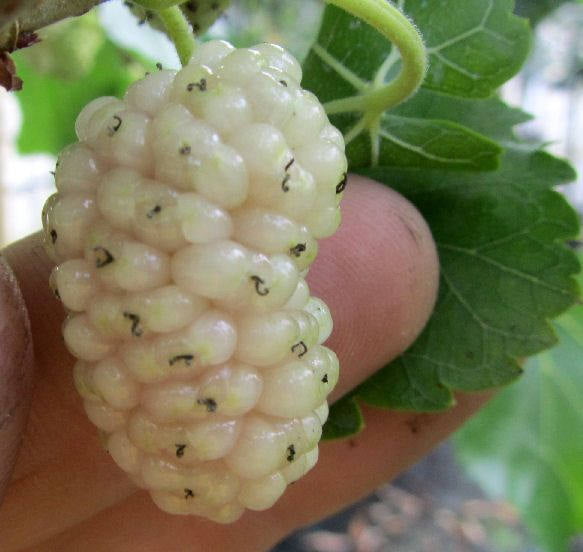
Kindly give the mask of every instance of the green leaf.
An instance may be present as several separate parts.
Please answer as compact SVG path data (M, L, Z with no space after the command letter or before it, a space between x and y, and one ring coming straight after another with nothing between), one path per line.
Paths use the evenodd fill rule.
M576 173L569 163L552 155L546 151L519 144L508 144L500 168L495 172L474 172L467 174L452 171L417 169L402 170L390 167L372 167L361 171L372 177L380 180L388 177L390 172L407 179L405 183L393 182L392 187L416 201L416 196L421 194L445 189L458 190L460 194L465 193L464 188L471 186L488 191L496 186L502 188L515 185L521 188L537 188L549 189L559 185L566 184L576 179Z
M501 150L499 146L480 132L492 132L491 137L511 139L511 134L504 135L504 127L497 132L495 126L500 119L513 121L506 129L525 118L520 112L501 107L501 101L487 100L487 105L476 109L469 100L451 98L429 91L427 87L445 92L481 96L489 96L498 85L514 74L522 63L528 47L528 30L522 21L512 15L510 3L505 0L491 0L487 20L503 26L498 33L490 33L487 24L454 40L451 34L459 30L452 22L445 26L433 12L438 6L442 12L449 13L459 8L459 0L448 0L430 3L410 0L404 4L406 11L420 19L415 21L428 41L439 38L453 42L444 50L453 57L466 53L474 42L490 52L485 60L474 56L464 62L474 64L473 92L463 89L463 85L438 66L430 67L425 85L426 89L392 113L383 116L379 127L365 128L363 119L355 114L338 114L331 117L332 122L346 135L348 157L352 168L382 165L463 170L492 170L496 168ZM304 64L304 86L313 91L324 103L360 95L394 75L398 65L398 57L392 56L392 45L375 30L335 7L330 6L325 10L321 31ZM461 20L468 24L479 15L484 18L484 3L473 2L464 8ZM516 48L510 52L505 49L498 56L500 33L512 35ZM440 59L443 50L437 48L432 56ZM487 123L483 116L494 115ZM445 79L443 85L438 86L441 78Z
M322 102L354 95L358 90L367 86L373 76L377 74L392 49L391 43L374 29L341 9L328 5L325 10L319 34L304 62L304 74L301 85L313 91Z
M516 74L525 61L530 48L531 36L527 21L512 14L513 0L407 0L402 3L405 13L410 16L423 35L428 50L430 65L423 87L445 93L463 97L484 98L491 96L502 84ZM393 48L380 33L338 8L329 5L325 11L320 33L305 63L304 85L314 91L323 102L351 96L369 84L372 80L395 75L396 59L387 59Z
M142 65L129 59L127 54L121 51L109 41L105 41L97 53L92 69L83 77L70 83L53 76L41 74L35 70L19 52L14 55L19 73L24 82L24 88L17 95L23 111L23 125L19 140L19 150L24 153L45 152L56 154L66 145L76 140L74 125L77 115L88 102L99 96L122 96L129 84L144 71Z
M496 143L458 124L448 121L397 116L385 113L381 119L379 132L373 135L364 133L348 145L347 152L353 169L375 165L410 167L443 168L473 170L492 170L498 166L498 157L502 150Z
M513 15L514 0L405 0L404 10L418 26L424 37L430 60L430 67L424 86L445 93L467 97L485 98L489 96L501 85L518 72L530 51L530 33L527 21Z
M520 16L528 18L531 22L532 25L536 25L553 11L563 4L564 4L570 0L538 0L534 2L531 0L517 0L515 12Z
M555 326L560 342L560 346L530 360L526 366L526 373L520 382L504 390L480 413L459 432L455 440L458 455L471 473L491 495L504 497L518 506L531 530L551 552L566 552L569 538L583 530L583 408L583 372L580 367L583 356L583 306L578 306L557 320Z
M426 328L412 347L400 357L380 370L355 390L350 400L357 398L373 406L424 411L443 410L453 405L453 390L473 391L509 384L523 372L517 360L552 346L557 339L547 320L568 308L577 299L578 291L572 275L579 271L579 262L564 242L578 234L579 225L578 216L559 193L548 188L574 178L572 167L542 151L522 151L515 149L508 152L499 171L488 173L392 169L387 167L359 170L363 174L389 184L397 184L396 189L410 199L426 218L437 242L441 265L440 293L434 312ZM337 408L344 415L343 426L351 426L345 416L352 411L342 401ZM355 415L351 425L359 423Z
M435 410L448 407L452 401L451 390L478 390L510 383L522 372L515 359L533 354L553 345L556 338L547 320L568 308L577 298L577 290L572 275L579 271L578 261L562 242L577 235L579 224L577 215L562 196L548 188L573 175L570 166L544 153L512 151L506 157L500 171L488 174L397 170L385 168L359 171L386 183L398 183L397 189L413 201L429 223L438 246L441 265L441 288L435 312L421 337L400 359L384 368L359 388L356 394L366 402L380 406L420 410ZM406 389L395 385L396 380L409 382Z
M515 140L514 127L532 119L530 115L519 109L510 107L497 97L485 99L470 99L450 96L422 88L415 96L405 103L397 107L392 113L405 117L420 117L426 119L448 120L467 127L493 140L507 142Z
M527 23L513 15L510 0L407 0L401 4L421 30L429 46L432 63L425 86L414 97L383 116L379 129L366 129L356 113L333 114L332 120L346 135L349 168L391 186L415 203L429 224L438 245L441 264L441 285L436 309L424 332L407 352L373 376L332 409L326 438L346 435L349 429L363 427L355 400L382 407L432 411L451 407L455 390L474 391L510 383L523 372L517 360L552 346L557 339L548 321L572 305L578 294L572 276L580 269L577 260L564 243L578 234L579 219L563 197L551 189L576 178L570 165L531 144L519 142L513 128L531 117L492 96L498 86L517 72L524 61L531 41ZM304 65L304 83L338 113L341 99L365 93L374 84L394 77L399 67L388 43L373 29L336 8L327 7L320 34ZM448 60L464 68L458 72Z
M359 407L353 399L347 397L342 400L334 404L330 408L330 412L329 419L323 428L323 439L335 439L347 437L356 433L363 427L363 418Z

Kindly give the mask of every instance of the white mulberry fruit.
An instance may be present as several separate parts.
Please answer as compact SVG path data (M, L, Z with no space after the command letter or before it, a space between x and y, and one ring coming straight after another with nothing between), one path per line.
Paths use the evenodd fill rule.
M202 44L181 72L161 70L132 85L123 100L107 97L94 100L80 114L75 127L80 141L63 150L56 168L57 193L48 200L43 215L46 249L57 264L50 283L68 311L63 338L77 361L74 378L90 420L103 432L107 448L116 463L168 513L200 515L224 523L236 520L245 509L269 509L291 483L315 466L322 429L328 413L326 398L338 380L337 355L322 345L333 329L329 311L323 302L310 296L305 276L318 251L317 239L332 235L340 221L339 203L346 183L347 166L342 135L332 127L315 96L300 88L301 67L289 53L271 43L238 50L222 40Z

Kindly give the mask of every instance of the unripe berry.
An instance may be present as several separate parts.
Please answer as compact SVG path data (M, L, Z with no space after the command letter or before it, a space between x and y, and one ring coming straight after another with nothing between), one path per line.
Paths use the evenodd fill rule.
M193 32L197 35L201 35L207 31L229 6L231 0L186 0L179 5L185 17L191 25ZM152 27L164 32L166 31L165 25L155 11L149 10L141 6L139 2L129 1L125 1L124 3L138 20L139 25L148 23Z

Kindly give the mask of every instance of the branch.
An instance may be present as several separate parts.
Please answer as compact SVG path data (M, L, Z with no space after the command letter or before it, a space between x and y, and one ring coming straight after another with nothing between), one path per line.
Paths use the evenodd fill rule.
M0 7L0 50L11 50L15 42L15 23L18 33L32 33L46 26L69 17L79 16L87 12L95 6L105 0L2 0Z

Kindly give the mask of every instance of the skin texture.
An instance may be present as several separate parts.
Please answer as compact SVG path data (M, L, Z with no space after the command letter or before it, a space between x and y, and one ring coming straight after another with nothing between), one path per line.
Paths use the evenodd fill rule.
M0 451L0 497L2 496L9 481L11 472L22 437L28 412L33 370L33 349L29 323L25 305L14 276L4 260L0 257L0 352L0 413Z
M18 280L29 312L36 356L36 374L29 419L13 474L0 509L0 550L7 551L71 552L79 550L129 552L231 550L255 552L268 549L293 530L330 514L367 494L408 467L459 426L489 398L486 394L458 396L458 406L447 412L432 415L364 409L367 427L361 434L349 440L322 444L318 466L286 492L273 509L261 513L248 512L234 525L222 526L198 518L170 516L156 509L147 494L136 489L102 449L94 427L87 420L72 382L72 358L65 350L59 333L64 312L46 284L51 267L36 235L12 245L4 253ZM414 207L396 193L367 179L351 177L343 206L344 222L337 235L321 243L320 254L308 277L312 292L329 304L335 321L334 333L327 344L339 354L342 376L332 399L337 399L409 346L421 330L433 309L438 283L438 261L430 231ZM23 306L14 308L19 315L10 316L18 339L0 334L2 356L21 360L0 365L15 374L31 374L32 362L24 352L29 342ZM4 471L15 453L22 422L11 421L13 437L0 440L0 465ZM10 404L25 404L28 391L23 383L0 395L0 413L8 412ZM3 294L18 304L14 285L1 288Z

